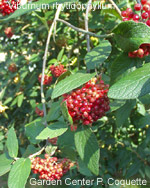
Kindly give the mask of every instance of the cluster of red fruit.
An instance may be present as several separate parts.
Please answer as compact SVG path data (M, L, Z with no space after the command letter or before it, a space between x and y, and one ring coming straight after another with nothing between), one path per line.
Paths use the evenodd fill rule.
M139 49L134 51L135 52L129 52L128 55L129 57L134 58L139 57L137 58L142 58L149 55L150 53L150 44L144 44L140 45L140 48Z
M123 10L122 13L121 12L123 19L123 21L127 21L132 20L136 22L138 22L138 21L146 23L149 27L150 25L150 1L145 0L141 0L141 4L134 4L136 5L134 7L135 11L140 11L140 14L135 14L131 8L127 8L124 12ZM141 15L141 19L140 17Z
M39 158L41 157L32 158L31 161L32 165L31 167L33 171L33 173L38 174L39 174L39 178L42 179L48 180L52 181L56 179L59 180L73 165L70 160L65 158L63 159L59 159L59 161L57 157L49 157L49 155L47 154L45 154L45 159Z
M50 85L52 81L52 76L46 75L44 75L44 78L43 85ZM39 75L38 79L41 84L42 75Z
M64 100L62 101L66 101L67 107L68 107L68 111L73 120L74 124L75 123L81 120L85 126L86 125L91 124L99 119L106 114L104 113L106 112L110 109L109 104L109 100L107 96L109 85L105 85L103 79L102 81L100 77L96 78L94 78L92 79L84 85L81 89L77 89L68 94L62 95L64 96Z
M53 65L51 65L50 68L52 75L57 78L58 77L63 74L63 73L67 71L67 69L64 69L64 65L61 65L61 64L57 66Z
M44 115L44 114L43 110L40 110L37 106L35 110L35 111L37 115L41 116L42 118Z
M48 139L48 142L54 145L58 145L57 144L58 137L55 137L51 139Z
M8 15L11 13L13 13L16 9L17 11L18 4L19 6L20 1L12 0L10 1L6 0L2 0L0 3L0 12L3 16Z
M134 10L139 12L139 14L135 14L131 8L127 8L126 10L121 12L123 19L123 21L127 21L132 20L136 22L142 22L146 23L150 28L150 1L146 0L141 0L141 4L138 4L140 3L134 5ZM142 44L139 49L132 52L129 52L128 55L129 57L134 58L139 57L137 58L142 58L149 55L150 53L150 44Z
M17 71L17 67L15 63L13 63L9 65L8 70L13 73L15 73Z
M4 31L5 35L9 38L11 38L13 35L14 34L11 27L7 27Z
M57 78L58 77L63 74L63 73L67 71L67 69L64 69L64 65L61 65L61 64L57 66L53 65L52 64L49 68L53 76ZM44 80L43 84L46 85L50 85L52 81L53 77L52 79L52 76L46 75L44 75ZM42 75L39 75L38 79L41 84L41 79Z

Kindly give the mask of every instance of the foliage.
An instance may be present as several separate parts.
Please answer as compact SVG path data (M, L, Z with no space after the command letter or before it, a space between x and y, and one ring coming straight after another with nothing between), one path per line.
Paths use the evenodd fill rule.
M88 179L95 180L99 177L103 178L103 182L105 187L110 187L107 182L108 178L121 179L131 179L138 177L150 179L150 80L150 55L143 58L130 58L127 53L136 50L137 50L142 43L149 43L150 39L150 27L143 23L136 23L132 21L122 22L121 17L115 9L91 10L89 14L89 31L101 37L90 36L90 43L91 51L87 52L87 40L86 35L69 27L62 22L58 20L49 44L48 49L46 67L44 74L52 77L52 84L42 86L38 79L43 69L43 60L48 33L55 17L56 10L53 6L56 2L59 3L71 2L67 0L40 0L33 3L39 7L44 3L50 3L50 9L23 9L24 5L13 13L7 16L0 16L0 130L0 176L4 175L8 176L8 184L9 188L21 188L26 187L26 182L32 177L39 177L34 175L31 170L31 155L38 155L42 158L44 153L61 158L69 158L73 164L70 169L62 178L63 182L67 176L72 179L80 180L84 178ZM105 84L110 84L108 95L110 102L110 109L103 117L92 124L92 126L79 124L77 127L68 111L67 105L63 100L63 95L81 87L90 80L99 75L100 75ZM71 24L78 28L84 29L85 10L71 9L65 9L60 12L59 18L65 20ZM53 65L57 66L61 64L68 70L63 72L58 78L53 75L49 67ZM122 11L126 7L134 7L133 1L119 0L114 1ZM8 37L4 31L7 27L12 27L13 37ZM46 114L40 116L36 111L36 106L42 113L46 105ZM58 137L57 143L53 145L49 140ZM80 2L70 1L77 3L87 3L86 0ZM41 88L43 87L45 98L42 98L43 94ZM96 183L95 185L84 187L97 187ZM93 1L93 5L99 2ZM5 56L4 61L1 55ZM103 187L100 183L99 188Z

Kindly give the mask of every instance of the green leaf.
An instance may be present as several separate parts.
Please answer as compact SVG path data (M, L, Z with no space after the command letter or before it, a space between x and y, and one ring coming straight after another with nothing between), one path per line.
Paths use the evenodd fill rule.
M40 16L35 12L34 11L35 16L37 16L41 21L43 23L47 30L49 30L49 28L47 22L45 18Z
M141 68L138 69L133 72L130 73L126 76L120 79L120 80L110 87L108 94L108 95L110 98L119 99L134 99L140 97L149 93L150 91L150 63L149 63L147 64L146 64Z
M31 162L29 158L26 159L22 158L18 160L17 160L14 165L13 165L11 170L9 174L8 183L8 187L11 188L25 188L25 185L30 174L31 168Z
M0 92L0 100L1 102L5 94L6 88L5 86Z
M60 1L54 0L50 0L52 1L46 0L39 0L39 1L26 4L22 6L12 14L11 14L8 16L4 18L0 19L0 21L7 21L14 18L18 17L22 15L30 12L37 9L37 8L41 8L44 7L48 8L48 5L56 7L55 5L56 3L59 4L61 3L73 1L74 0L58 0Z
M142 64L142 60L139 58L129 58L127 53L121 53L115 60L112 64L111 67L111 83L113 83L120 79L131 72L135 71L137 67L141 64Z
M17 99L17 103L18 107L21 107L24 97L24 94L22 94L18 96Z
M79 168L79 172L84 175L87 176L92 176L92 174L86 166L82 161L80 158L78 161Z
M28 145L24 153L23 154L23 158L30 157L28 156L34 153L38 152L39 149L34 147L33 145Z
M12 164L13 160L8 158L6 154L2 154L1 156L0 154L0 176L4 175L5 174L10 171L11 167L11 162Z
M77 73L75 74L74 74L70 76L69 76L63 80L58 83L54 89L52 95L52 99L54 99L60 96L73 90L74 89L78 88L79 87L87 82L92 78L94 77L96 73L90 74L81 73Z
M148 178L150 178L150 167L149 166L145 166L145 173Z
M115 32L114 39L115 39L117 44L122 50L130 52L138 49L141 44L144 43L149 43L150 39L150 29L146 24L141 22L137 23L133 21L128 21L124 22L121 22L113 31L114 34Z
M140 128L144 128L145 126L150 124L150 114L148 114L143 117L138 118L136 122L139 129Z
M9 129L8 133L7 142L6 142L9 154L12 158L13 158L17 157L18 153L18 142L14 128L13 127Z
M30 141L31 143L36 144L40 142L36 140L36 136L38 136L45 127L42 123L41 118L39 118L34 121L30 123L25 126L25 131L26 135Z
M110 106L111 112L115 111L124 105L126 102L125 100L114 100L114 101L110 103Z
M57 60L58 62L61 61L62 58L64 53L64 48L62 48L62 49L59 53L57 57Z
M58 102L53 102L51 106L50 105L50 110L47 115L47 121L53 121L58 119L61 113L60 110L60 101L56 101Z
M102 40L104 41L100 41L100 44L89 52L85 57L85 61L88 69L94 69L99 66L107 59L111 52L111 45L109 41L107 40Z
M43 130L43 131L35 138L39 140L43 140L49 138L50 138L50 139L61 135L65 132L66 132L68 128L66 124L63 122L57 122L55 123L50 125Z
M136 104L136 100L130 100L128 101L120 108L115 112L116 118L116 123L118 127L122 126L128 118L129 117L132 110Z
M75 134L75 145L80 157L84 163L93 174L98 175L99 173L99 165L100 151L98 143L96 138L94 134L91 130L90 128L82 128L84 129L77 130L77 132Z
M63 101L61 105L61 109L64 119L66 119L72 126L73 122L72 117L70 115L68 111L67 105L65 100L64 103Z
M48 145L45 149L45 151L49 156L53 156L55 153L57 149L57 146Z
M137 174L141 166L141 163L138 161L136 162L130 166L130 167L127 172L126 177L127 179L130 178L136 174Z

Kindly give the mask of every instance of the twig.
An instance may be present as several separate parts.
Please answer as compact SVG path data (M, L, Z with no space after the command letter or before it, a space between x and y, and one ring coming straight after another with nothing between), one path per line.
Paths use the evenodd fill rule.
M96 34L82 29L74 26L68 22L64 20L60 19L55 20L61 22L65 24L69 27L70 27L75 30L82 33L87 34L91 36L93 36L99 38L109 38L113 37L114 34L113 33L104 35L98 35Z
M44 84L43 86L45 72L47 57L48 49L52 33L53 30L56 24L56 20L57 20L61 11L62 4L59 4L59 5L56 12L54 20L50 28L47 39L45 51L43 62L42 72L41 85L41 101L43 105L44 117L46 117L46 104L45 104L46 102L44 92ZM45 119L45 124L47 127L47 123Z
M91 9L92 0L89 0L88 3L86 11L85 20L85 29L88 33L89 30L88 23L88 16L89 12ZM87 50L89 53L90 49L90 38L89 34L86 35L87 45Z
M113 0L108 0L114 7L120 16L121 16L121 11Z
M40 150L32 155L29 156L30 159L38 155L39 155L45 150L46 146L44 147Z
M130 147L130 151L134 153L135 155L136 153L137 158L138 158L146 165L150 165L150 163L146 160L141 157L136 151L131 148Z

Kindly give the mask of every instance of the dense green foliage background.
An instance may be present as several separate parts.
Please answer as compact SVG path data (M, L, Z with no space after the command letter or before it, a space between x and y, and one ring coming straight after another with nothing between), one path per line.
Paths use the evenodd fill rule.
M106 184L108 178L112 177L116 179L132 179L136 177L147 179L149 182L150 176L150 97L150 55L144 59L133 59L128 57L128 51L137 48L144 40L148 43L150 30L147 26L141 23L126 22L122 23L120 16L114 9L105 9L101 10L97 9L96 11L91 11L89 15L89 30L99 35L114 33L114 37L103 39L91 37L90 44L92 48L91 52L87 53L86 39L85 35L74 30L60 22L57 23L55 40L51 40L49 47L47 65L47 73L49 65L53 64L57 65L61 62L68 70L67 74L57 80L53 78L53 83L49 86L44 87L46 99L48 129L49 137L59 136L57 145L58 149L55 154L57 157L66 157L78 163L62 178L69 177L73 179L80 179L84 177L88 179L93 179L99 177L103 177ZM38 102L38 107L42 109L40 90L40 84L38 81L38 76L42 71L42 66L48 30L53 21L56 10L52 8L49 10L36 10L20 16L21 12L17 11L13 19L0 17L0 59L5 53L5 61L0 60L0 100L2 104L8 107L6 111L0 114L0 154L8 153L11 158L17 157L21 158L25 158L39 150L44 146L48 135L40 133L45 129L44 124L45 119L40 117L34 112ZM62 99L60 95L64 93L65 87L62 80L65 82L65 76L72 74L85 74L79 85L75 84L74 88L80 86L94 76L95 72L102 75L103 80L110 85L110 90L108 95L110 99L110 111L90 127L79 129L75 132L70 132L69 123L63 117L60 103ZM84 21L85 11L77 10L65 10L60 13L60 18L65 20L77 27L84 29ZM5 165L6 157L0 155L0 175L4 174L10 170L12 159ZM127 7L132 7L135 1L124 0L120 1L116 2L121 10ZM14 34L12 38L7 38L3 30L8 27L12 27ZM12 73L7 69L11 63L15 63L18 69L16 73ZM89 148L93 148L94 151L100 152L100 159L92 156L92 153L88 155ZM7 174L1 179L0 187L6 187L3 183L7 178ZM70 90L72 85L75 81L76 76L71 77ZM125 28L132 30L131 35L126 35ZM79 138L82 140L83 146L79 148L80 143L78 143ZM81 156L83 151L87 154L84 160ZM8 129L13 141L8 139ZM92 160L91 164L87 164L87 158ZM13 182L9 182L9 188L13 187ZM12 128L14 127L17 137L17 141ZM86 143L87 137L84 135L89 135L90 140ZM146 32L143 40L143 32ZM61 89L58 94L57 88ZM85 4L86 1L79 1ZM30 177L34 176L31 172Z

